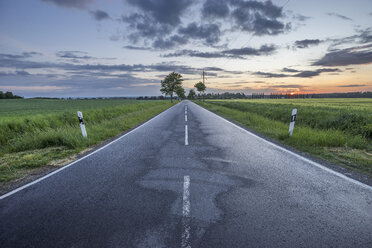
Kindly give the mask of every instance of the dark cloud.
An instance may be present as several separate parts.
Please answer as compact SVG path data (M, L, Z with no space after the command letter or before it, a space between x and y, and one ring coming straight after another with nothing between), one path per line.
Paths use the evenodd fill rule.
M104 11L100 10L95 10L97 11L92 11L90 12L92 16L93 16L95 20L99 21L107 19L110 19L110 17L108 13Z
M207 0L203 5L202 12L203 16L208 17L216 17L223 18L228 16L230 11L228 4L228 1L224 0Z
M150 50L153 48L145 47L135 46L129 45L125 45L127 46L123 46L123 48L133 50Z
M331 51L325 55L320 59L311 65L318 66L344 66L360 64L368 64L372 63L372 44L368 45L356 47L353 47L345 49Z
M276 50L277 48L273 45L262 45L259 49L251 48L252 47L247 47L236 49L231 49L222 51L223 54L235 56L257 56L268 55L273 54Z
M27 76L32 75L26 71L20 70L22 71L18 71L18 70L14 72L0 72L0 77L11 76Z
M185 36L193 39L197 39L204 40L205 44L212 45L218 42L219 42L220 38L221 32L217 24L206 24L198 25L197 23L193 22L186 26L187 27L182 27L178 29L179 34L181 34Z
M296 73L301 71L289 68L283 68L282 71L285 72Z
M372 28L368 28L364 30L360 30L360 33L358 37L359 38L359 42L363 44L367 43L372 42Z
M218 67L204 67L203 70L210 71L223 71L223 69Z
M94 57L88 56L86 52L78 51L60 51L56 53L56 56L61 58L74 59L94 59Z
M365 84L350 84L348 85L341 85L336 87L360 87L369 86Z
M270 55L274 53L277 49L278 48L273 45L262 45L261 47L257 49L249 47L247 47L236 49L230 49L224 50L217 52L203 52L192 50L181 50L176 52L163 55L161 56L166 57L170 57L187 56L191 57L212 58L235 58L244 59L245 56L259 56Z
M41 1L53 3L59 6L66 7L82 8L86 8L89 4L93 3L96 0L43 0Z
M332 42L332 48L334 48L336 46L348 44L353 43L362 44L366 44L372 42L372 27L364 29L358 30L357 29L357 34L351 36L339 38L328 39L326 40Z
M151 72L162 71L166 72L175 71L186 74L199 74L199 69L194 68L189 66L181 65L177 65L173 63L164 63L148 65L138 64L131 65L121 64L116 64L112 65L108 64L82 64L62 63L40 62L24 60L23 58L13 57L8 54L2 57L0 53L0 68L10 68L18 70L33 69L57 69L72 73L76 73L80 74L84 72L90 72L88 73L97 72L105 73L126 72ZM71 57L70 54L66 56Z
M290 29L290 23L285 24L277 18L283 18L282 8L273 4L271 1L260 2L256 1L232 0L231 3L234 8L231 14L235 22L238 27L245 31L251 32L258 36L267 35L277 35L286 31Z
M307 48L311 46L315 46L320 44L322 41L318 39L307 39L303 40L299 40L295 41L295 44L294 44L296 48Z
M265 72L257 71L259 72L254 72L253 75L261 76L265 78L277 78L290 77L292 76L287 74L273 73Z
M136 31L132 33L127 36L131 41L135 43L142 38L148 38L152 39L158 37L162 38L172 32L173 28L172 25L166 24L162 24L155 21L149 16L142 14L135 13L131 15L122 17L122 21L127 23L131 29L136 30Z
M311 78L320 75L321 73L330 72L340 72L340 70L336 68L323 68L325 69L320 69L312 71L308 70L302 71L297 71L297 73L295 74L274 73L263 72L257 71L259 72L254 72L253 75L261 76L265 78L277 78L292 77L307 78Z
M158 23L167 24L173 26L177 26L180 22L180 18L183 13L192 2L191 0L133 0L127 0L127 2L134 6L138 7L145 15L151 17L154 21Z
M154 49L171 49L180 45L182 45L186 44L188 40L183 36L175 35L165 39L163 38L159 38L154 41L152 45Z
M185 56L192 57L209 58L220 58L229 57L224 54L217 52L202 52L194 50L182 50L171 53L170 53L162 55L164 57L174 57Z
M205 45L210 46L217 47L224 32L217 21L227 17L229 20L228 24L230 29L244 31L260 36L265 35L277 35L291 29L291 24L280 20L284 15L281 7L273 4L271 0L266 1L228 0L207 0L203 2L201 13L206 22L201 23L193 22L182 25L181 20L182 15L192 4L196 4L196 1L190 0L127 0L128 3L137 8L137 12L129 15L123 16L122 21L127 24L132 31L125 36L133 43L141 42L145 44L151 43L155 49L170 49L179 45L183 45L195 40L200 41ZM215 57L219 57L214 54L202 54L202 56Z
M285 84L280 84L282 85L273 85L270 87L279 88L304 88L305 86L297 84L287 84L289 85Z
M300 14L295 14L297 15L293 15L293 19L297 20L298 21L304 22L308 20L309 19L311 19L311 17L302 15Z
M146 0L127 0L127 2L133 6L137 7L137 13L122 17L122 21L127 24L132 31L126 37L133 43L137 43L141 41L148 44L148 41L151 41L155 49L169 49L177 45L181 45L187 43L187 38L183 37L174 32L181 24L181 16L192 3L192 0Z
M343 15L333 12L328 12L330 13L326 13L327 15L337 17L344 20L352 21L352 19Z
M24 59L32 57L36 55L42 55L41 53L35 52L24 52L21 54L0 54L0 59Z

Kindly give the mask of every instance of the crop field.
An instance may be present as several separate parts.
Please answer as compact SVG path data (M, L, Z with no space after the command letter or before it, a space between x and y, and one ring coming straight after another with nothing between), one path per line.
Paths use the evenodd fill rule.
M204 107L212 111L238 123L287 145L291 146L301 151L306 152L335 164L354 169L372 176L372 99L354 99L266 99L244 100L209 100L204 102L194 101ZM298 109L293 136L289 138L288 131L292 109Z
M168 101L143 101L114 99L80 100L23 99L10 99L8 100L0 100L0 186L5 185L6 182L15 181L33 173L37 173L46 168L64 165L75 158L77 154L82 152L103 141L113 137L143 122L173 105ZM82 136L77 116L77 111L82 111L88 135L87 139Z

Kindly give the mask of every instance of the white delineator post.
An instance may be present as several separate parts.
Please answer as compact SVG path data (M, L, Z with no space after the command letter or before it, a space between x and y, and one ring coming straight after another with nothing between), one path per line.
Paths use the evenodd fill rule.
M292 111L291 122L290 120L289 131L289 135L292 136L293 131L295 123L296 116L297 112L297 109L293 109Z
M87 137L87 133L85 127L85 125L83 121L83 117L82 112L78 111L77 113L81 129L82 133L83 136L86 137Z

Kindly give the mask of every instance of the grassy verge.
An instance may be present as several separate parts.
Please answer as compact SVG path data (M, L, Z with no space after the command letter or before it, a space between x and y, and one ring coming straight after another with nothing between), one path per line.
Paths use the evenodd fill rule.
M291 102L284 100L280 103L267 101L241 101L226 100L222 101L209 101L203 102L195 101L200 105L214 112L237 122L249 128L292 147L339 165L359 171L372 176L372 160L371 129L371 113L360 110L353 111L351 107L341 108L337 103L334 107L330 106L319 106L315 107L310 104ZM295 128L292 138L288 136L288 129L291 110L295 107L299 108Z
M171 102L165 101L92 100L7 100L1 102L0 112L4 117L0 122L0 173L0 186L19 179L48 167L64 165L74 159L78 153L82 152L139 124L172 106ZM82 137L76 113L77 109L83 111L88 137ZM15 112L9 109L21 108Z

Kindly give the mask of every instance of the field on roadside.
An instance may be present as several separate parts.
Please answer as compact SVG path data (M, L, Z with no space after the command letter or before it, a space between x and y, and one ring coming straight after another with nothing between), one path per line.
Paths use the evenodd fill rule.
M253 100L209 100L204 102L196 101L195 102L208 109L269 137L325 160L372 175L372 99L257 99ZM298 109L296 121L293 136L289 138L288 131L291 112L294 107Z
M0 100L0 186L6 182L17 180L30 174L41 170L45 167L62 165L73 159L76 154L137 125L168 108L173 105L168 101L142 101L117 99L83 100L61 100L39 99L11 99L7 100ZM82 111L88 135L87 139L83 138L81 132L77 116L77 111Z

